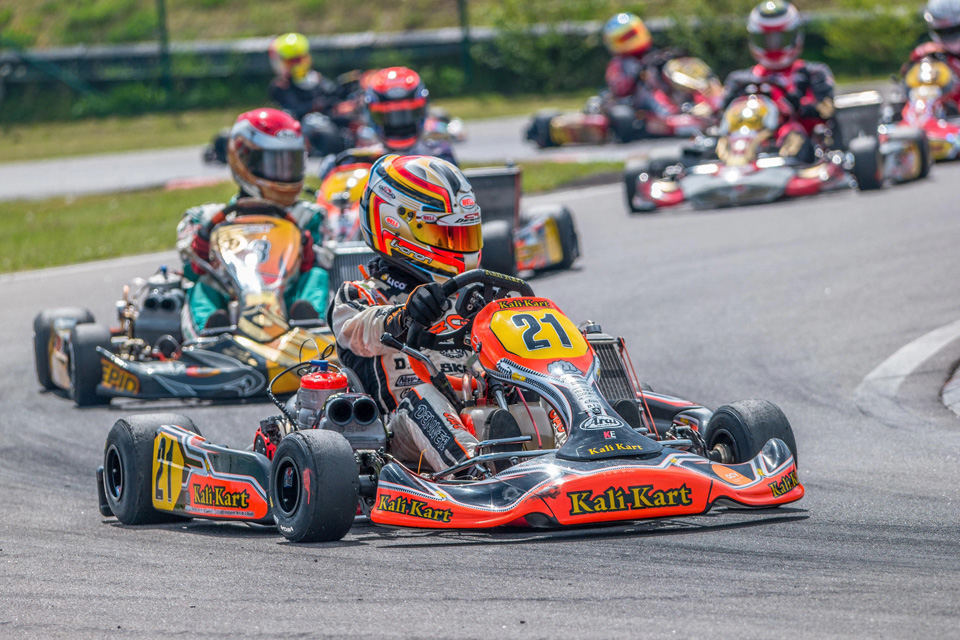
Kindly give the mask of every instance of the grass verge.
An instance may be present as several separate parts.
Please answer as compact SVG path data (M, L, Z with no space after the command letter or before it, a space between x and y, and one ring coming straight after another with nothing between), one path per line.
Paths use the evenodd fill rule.
M179 190L158 189L71 198L55 198L37 201L4 201L0 215L0 273L48 267L170 249L175 245L175 229L183 211L192 206L206 202L225 202L236 190L231 182L218 185ZM531 162L522 164L524 191L528 193L550 190L611 174L617 175L623 164L610 162L582 163Z
M61 157L207 144L219 129L229 126L245 108L230 108L147 115L136 117L116 117L0 127L0 162L16 162ZM581 107L590 91L546 96L524 95L510 97L490 94L434 101L436 105L448 109L452 115L465 119L483 118L530 114L540 108L576 109ZM249 105L250 110L259 105Z

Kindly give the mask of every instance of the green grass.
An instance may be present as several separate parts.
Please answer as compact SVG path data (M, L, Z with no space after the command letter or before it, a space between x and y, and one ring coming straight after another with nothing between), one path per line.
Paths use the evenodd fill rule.
M219 129L230 125L243 108L226 108L128 117L94 118L74 121L0 127L0 162L16 162L39 159L206 144ZM530 114L540 108L576 109L581 107L589 92L544 96L527 95L508 97L489 94L435 101L436 105L448 109L452 115L465 119Z
M167 191L160 189L72 198L55 198L38 201L4 201L0 216L0 272L19 271L170 249L175 246L177 224L186 208L205 202L225 202L235 191L233 183L191 189ZM603 174L619 173L622 164L606 162L586 164L534 162L522 164L524 191L530 193L555 189Z

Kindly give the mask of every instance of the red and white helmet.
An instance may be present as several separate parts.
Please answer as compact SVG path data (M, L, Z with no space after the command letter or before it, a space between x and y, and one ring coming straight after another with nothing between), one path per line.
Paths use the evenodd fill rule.
M931 37L934 41L941 44L946 50L955 55L960 55L960 0L931 0L926 7L923 15L929 29Z
M294 204L303 187L306 162L306 149L300 123L288 114L273 108L262 108L240 114L230 133L227 152L228 162L235 180L244 192L252 196L265 199L287 207Z
M764 0L751 11L748 19L749 49L755 60L766 69L775 71L785 69L798 59L803 49L804 36L802 19L796 7L786 0Z

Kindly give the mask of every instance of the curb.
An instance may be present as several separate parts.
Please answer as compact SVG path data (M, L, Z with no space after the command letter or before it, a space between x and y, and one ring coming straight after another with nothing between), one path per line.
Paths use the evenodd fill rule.
M960 418L960 360L953 365L950 375L944 384L939 395L942 402L946 408L955 414Z

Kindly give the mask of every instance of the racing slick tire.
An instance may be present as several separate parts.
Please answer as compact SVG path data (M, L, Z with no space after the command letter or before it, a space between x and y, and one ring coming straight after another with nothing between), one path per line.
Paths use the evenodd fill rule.
M772 402L754 399L738 401L719 407L714 413L704 431L703 438L709 452L719 445L728 447L733 456L733 463L737 464L749 461L759 453L769 439L778 438L786 444L796 461L797 457L797 446L792 428L782 411Z
M683 157L682 153L672 149L655 149L646 157L628 163L623 172L628 211L632 213L648 213L655 212L656 208L648 209L636 207L633 202L636 192L637 180L641 174L647 173L653 181L662 178L669 167L683 163Z
M278 529L285 538L293 542L327 542L340 540L350 529L354 521L359 501L359 475L357 462L352 448L345 438L337 432L319 429L297 431L283 438L276 450L270 472L270 500Z
M500 220L486 223L482 226L483 248L481 258L482 268L507 275L516 276L517 272L517 264L512 226L506 221Z
M916 144L918 148L920 156L920 169L917 176L913 179L918 180L928 177L933 162L932 157L929 140L926 135L920 128L897 127L889 129L888 139L902 141Z
M107 437L104 450L103 475L103 487L108 507L121 523L128 525L141 525L182 520L183 516L176 516L155 510L152 505L154 440L159 426L174 424L201 436L200 432L191 419L181 415L169 413L154 413L127 417L116 420Z
M558 111L538 111L534 116L526 132L526 139L534 142L541 149L558 146L553 140L550 133L550 125L553 118L561 113Z
M883 161L878 140L871 136L861 136L850 141L849 150L853 157L853 174L856 179L859 191L868 191L881 189L883 185Z
M573 216L569 209L562 205L540 205L524 212L521 224L524 228L533 219L544 215L554 220L559 238L562 257L560 261L545 267L545 270L564 270L569 269L580 255L579 237ZM484 247L486 247L486 236L484 236Z
M78 324L88 324L94 322L94 317L89 310L79 307L66 307L42 311L35 317L33 322L34 336L35 368L38 381L46 390L54 390L58 386L53 382L50 370L50 354L51 340L53 336L53 325L56 320L76 317Z
M615 105L609 109L607 114L610 128L616 140L621 143L627 143L632 142L642 137L644 132L643 123L638 121L636 115L636 111L631 107L627 105Z
M637 180L642 173L649 173L650 169L650 163L645 159L627 163L623 172L623 178L625 189L626 202L628 209L631 213L644 213L648 211L638 207L632 203L637 192Z
M96 324L78 324L71 331L69 351L70 396L79 407L107 404L111 401L108 396L99 395L96 390L102 378L101 356L97 350L100 346L110 351L111 345L111 334L107 327Z

